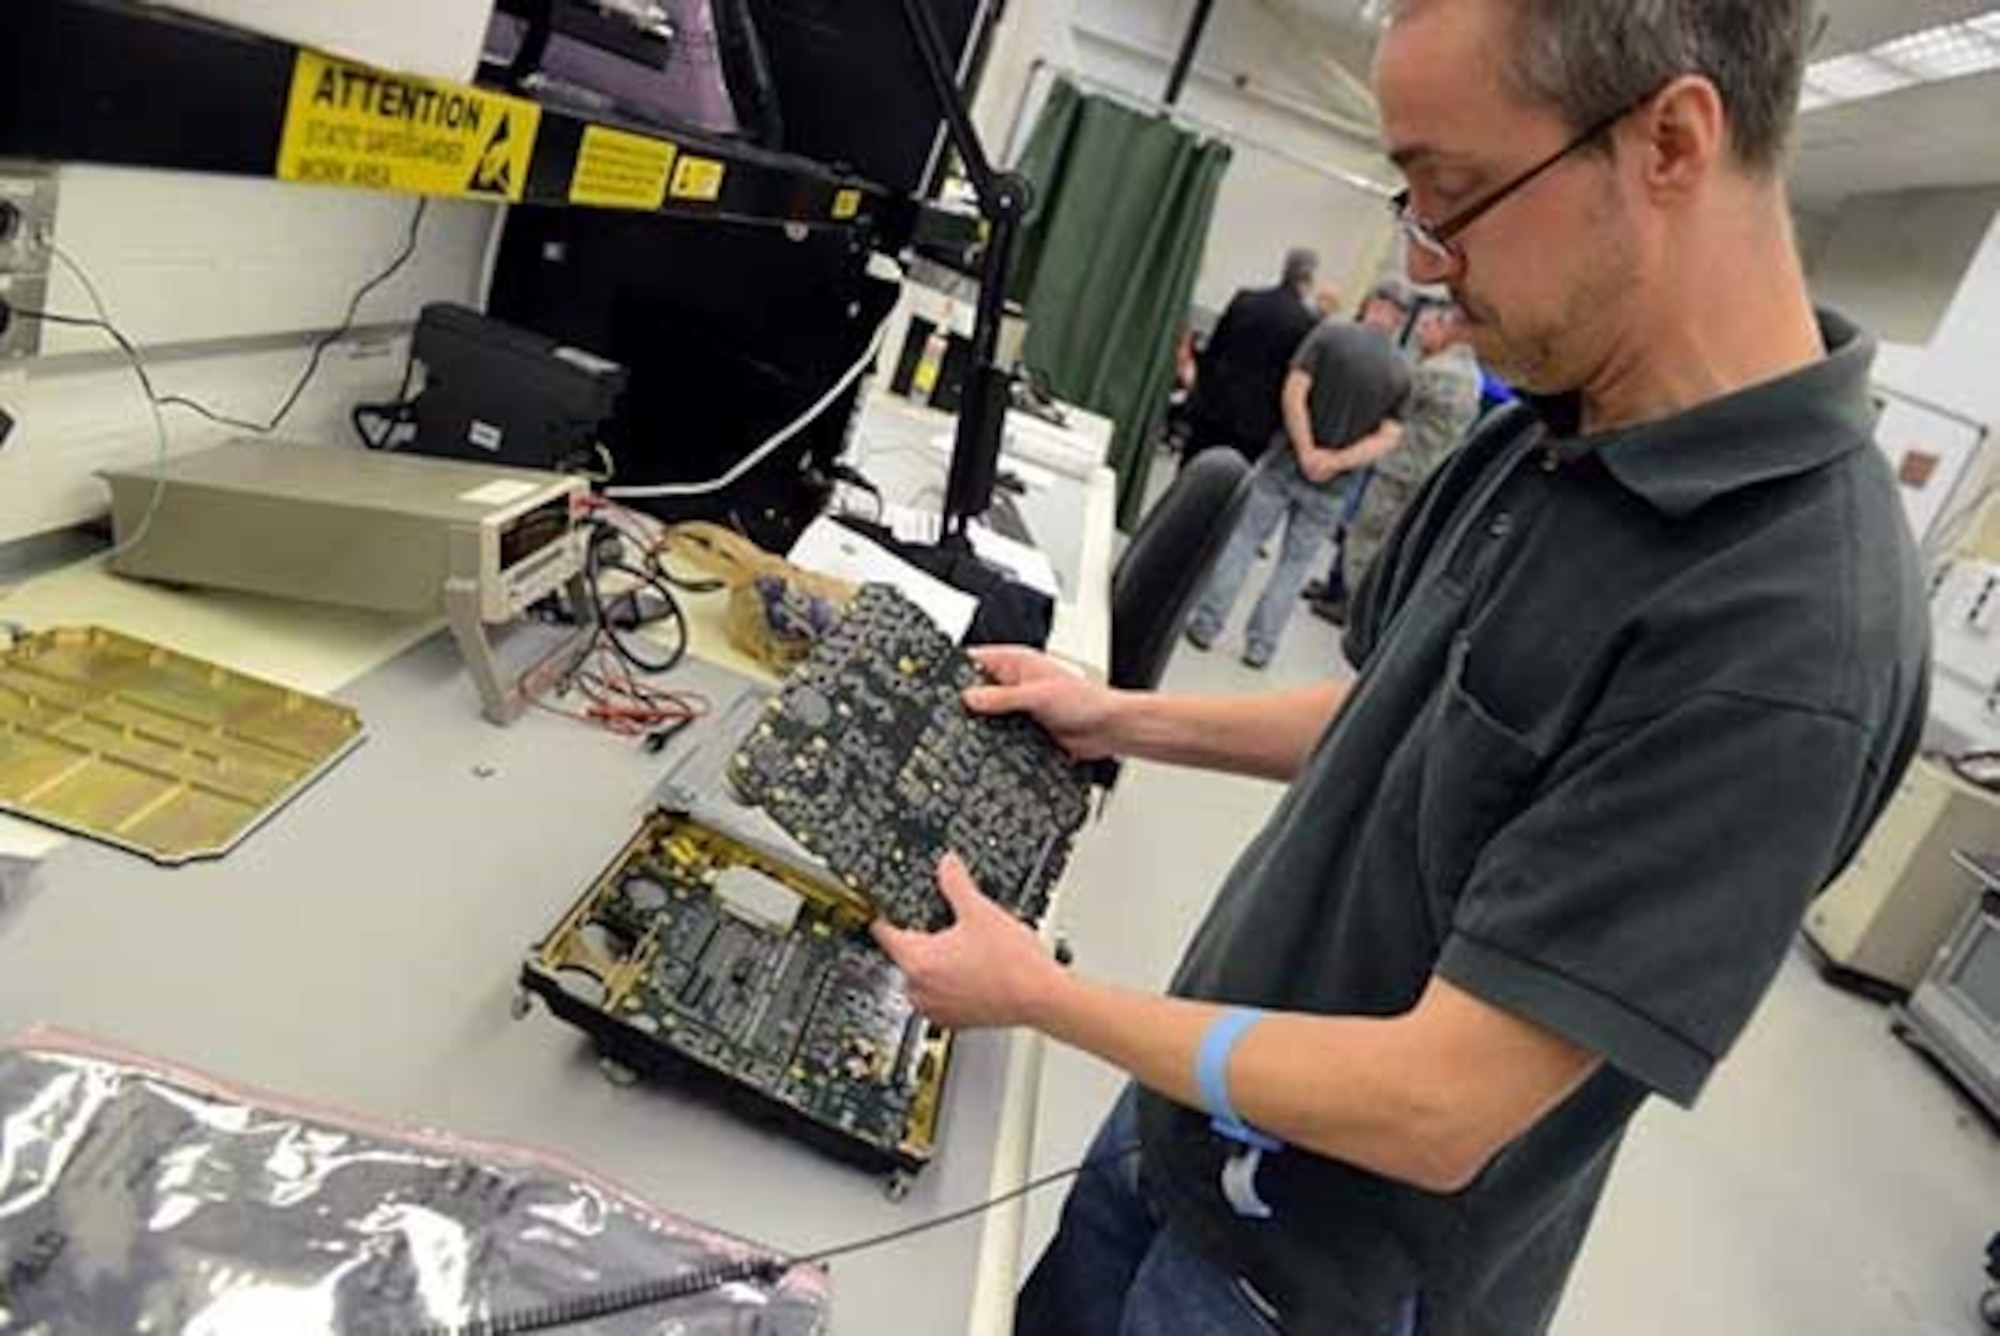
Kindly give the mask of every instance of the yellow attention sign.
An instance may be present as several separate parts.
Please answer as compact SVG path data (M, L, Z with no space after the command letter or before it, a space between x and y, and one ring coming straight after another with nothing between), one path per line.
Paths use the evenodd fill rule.
M278 156L279 179L318 184L514 201L522 199L540 119L540 108L532 102L479 89L390 73L302 49L295 64Z
M671 143L595 125L585 126L568 194L572 204L651 211L659 209L665 200L678 147Z
M858 216L863 198L861 190L850 188L843 188L835 194L831 207L831 218L837 221L849 220Z
M671 185L673 198L700 201L714 201L720 198L725 174L724 164L717 160L688 156L683 156L675 168Z

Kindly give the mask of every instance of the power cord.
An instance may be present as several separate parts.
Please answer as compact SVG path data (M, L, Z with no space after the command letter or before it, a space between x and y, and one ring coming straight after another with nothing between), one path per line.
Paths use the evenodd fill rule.
M363 444L372 450L388 450L396 447L395 435L399 430L416 426L416 403L410 394L415 372L415 340L413 334L406 353L397 391L393 400L377 403L356 403L350 414L350 422ZM370 429L370 421L384 424L379 431Z
M755 1257L643 1282L475 1320L456 1326L434 1326L420 1329L420 1336L512 1336L594 1321L710 1293L731 1284L750 1282L774 1283L787 1272L800 1266L822 1266L835 1260L884 1247L976 1217L1107 1164L1120 1162L1139 1153L1142 1145L1134 1141L1071 1166L1029 1180L1014 1189L981 1202L890 1231L805 1254Z
M879 524L886 517L886 501L880 487L856 467L836 461L828 467L828 474L837 483L843 484L867 496L872 500L874 511L873 520Z
M400 273L414 255L429 198L420 196L411 212L402 244L387 265L353 292L338 326L314 341L305 366L276 410L262 423L219 412L191 397L177 394L154 396L149 383L148 390L158 408L183 408L215 424L260 435L274 434L290 415L317 374L327 350L351 333L365 299ZM80 263L51 238L47 243L52 256L74 277L88 297L99 321L108 332L113 324L98 288ZM408 385L409 367L406 361L404 385ZM116 336L122 344L128 343L121 334Z
M686 725L708 712L709 701L698 693L668 690L646 680L672 671L684 660L690 628L674 589L702 589L671 574L664 565L660 542L645 528L645 517L597 498L592 498L584 581L592 604L590 624L580 635L531 666L518 683L523 698L542 711L592 725L621 736L642 738L649 749L658 750ZM670 646L662 652L639 631L666 624L675 632ZM619 547L631 546L639 556L605 555L606 540ZM606 574L623 580L623 587L607 594L603 586ZM581 696L581 704L564 703L570 696Z
M1143 1144L1133 1141L1064 1168L1028 1180L1015 1188L979 1203L879 1234L816 1251L791 1260L791 1265L824 1265L840 1258L875 1250L979 1216L1048 1188L1074 1179L1095 1168L1124 1161L1140 1153Z
M588 578L596 621L614 654L632 669L645 674L665 674L679 665L687 650L688 629L685 614L665 579L652 569L639 567L620 559L594 555L589 563ZM646 654L637 649L629 633L664 622L672 625L678 633L671 649L662 656ZM607 599L601 580L607 572L624 578L632 583ZM658 599L656 607L648 610L642 601L642 590Z
M90 302L91 317L11 305L0 297L0 329L12 316L100 332L118 346L144 394L154 433L154 478L151 495L131 535L106 554L106 560L116 560L146 540L166 494L166 461L170 453L163 408L185 408L217 424L267 436L284 422L318 371L326 352L354 328L354 320L367 296L398 273L416 251L416 238L430 200L419 199L410 215L410 227L393 261L354 292L339 327L315 342L305 368L268 423L251 422L219 413L183 394L160 394L141 354L114 319L89 271L53 238L42 237L51 255L69 272ZM409 365L404 363L404 384L408 385Z
M656 751L689 724L709 713L709 701L698 693L669 690L651 685L629 671L613 652L601 627L593 627L550 653L524 673L519 684L523 698L538 710L602 729L614 735L642 740L647 749ZM581 704L565 703L570 696L581 696Z
M106 560L114 560L143 543L155 522L167 488L165 468L170 452L168 431L162 410L168 407L183 407L216 423L264 435L274 432L292 411L317 372L326 350L351 330L363 300L402 269L413 254L428 201L421 197L413 210L403 245L386 268L362 285L351 298L340 326L315 343L303 372L267 424L254 423L220 414L188 396L159 394L139 350L113 320L100 290L82 265L51 238L43 238L52 256L73 276L86 295L94 313L89 317L15 306L0 298L0 329L15 316L52 324L96 330L110 339L125 358L144 395L155 430L155 481L145 510L127 538L110 549ZM406 361L405 386L411 369Z
M668 527L655 517L599 496L587 496L582 502L600 528L616 535L639 551L645 568L674 590L694 594L704 594L722 591L728 587L729 581L719 578L679 575L667 566L666 557L669 545Z

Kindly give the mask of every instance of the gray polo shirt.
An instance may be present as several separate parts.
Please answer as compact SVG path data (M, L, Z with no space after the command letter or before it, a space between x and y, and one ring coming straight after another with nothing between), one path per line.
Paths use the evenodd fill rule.
M1421 492L1357 596L1346 647L1360 671L1354 692L1270 822L1232 871L1175 979L1179 995L1311 1013L1391 1017L1413 1007L1432 973L1602 1055L1600 1071L1456 1195L1441 1197L1293 1147L1267 1159L1258 1181L1275 1220L1239 1220L1218 1190L1224 1147L1198 1115L1148 1093L1141 1098L1144 1182L1176 1230L1277 1304L1288 1332L1376 1336L1410 1294L1420 1298L1422 1336L1532 1336L1546 1328L1630 1117L1652 1093L1690 1106L1769 986L1807 904L1854 851L1914 752L1926 706L1928 633L1923 578L1889 469L1871 442L1870 341L1837 317L1823 316L1827 360L1664 421L1580 438L1571 404L1516 408L1491 419Z
M1463 441L1479 415L1481 372L1472 350L1458 343L1417 365L1402 419L1405 429L1401 444L1373 467L1357 509L1350 518L1341 545L1342 573L1349 590L1358 589L1389 533L1421 485Z
M1385 333L1371 326L1345 321L1325 321L1307 335L1292 358L1291 369L1303 372L1311 379L1307 409L1317 445L1344 449L1370 433L1401 410L1410 392L1411 373L1408 361ZM1272 449L1290 452L1289 437L1282 423L1273 437Z

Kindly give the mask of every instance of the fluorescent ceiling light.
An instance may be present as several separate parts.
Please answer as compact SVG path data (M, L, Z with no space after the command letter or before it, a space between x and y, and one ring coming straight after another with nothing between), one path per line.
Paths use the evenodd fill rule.
M1923 81L1920 77L1871 53L1843 56L1813 64L1808 75L1809 84L1834 102L1859 100L1902 89Z
M1874 97L1910 87L2000 70L2000 7L1966 20L1944 24L1886 41L1867 51L1838 56L1813 63L1806 71L1800 109L1808 112L1835 105Z

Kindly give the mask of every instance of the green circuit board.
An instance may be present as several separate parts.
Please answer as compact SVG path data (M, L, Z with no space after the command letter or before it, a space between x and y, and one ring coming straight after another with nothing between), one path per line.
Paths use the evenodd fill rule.
M888 1161L911 1165L929 1158L951 1036L914 1013L900 973L859 929L866 913L847 892L814 884L734 842L671 814L657 815L529 958L526 982L560 989L572 1014L583 1003L585 1027L603 1038L611 1025L625 1055L652 1053L684 1073L691 1069Z

